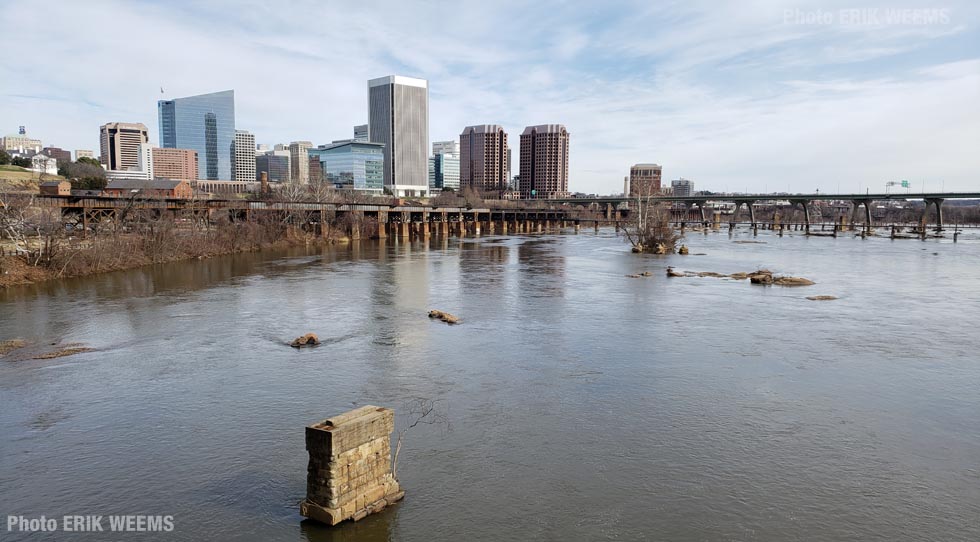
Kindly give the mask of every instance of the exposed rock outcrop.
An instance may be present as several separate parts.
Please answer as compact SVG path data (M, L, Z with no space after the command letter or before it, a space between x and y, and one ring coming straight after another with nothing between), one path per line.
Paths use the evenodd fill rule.
M812 281L802 277L781 276L773 278L773 284L784 286L809 286L816 284Z
M28 343L24 340L20 339L13 339L9 340L0 341L0 357L14 350L25 347Z
M315 346L320 344L318 337L312 333L308 333L304 335L293 340L291 344L292 347L299 348L307 346Z
M448 324L459 324L459 318L449 313L437 310L430 310L428 314L429 318L438 319Z
M678 254L683 255L687 255L689 254L689 250L687 246L682 244L678 250Z

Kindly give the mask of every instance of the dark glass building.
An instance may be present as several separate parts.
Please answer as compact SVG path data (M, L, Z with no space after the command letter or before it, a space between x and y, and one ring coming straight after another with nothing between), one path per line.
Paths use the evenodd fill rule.
M257 155L255 159L256 163L256 180L259 180L262 172L266 172L270 182L275 182L282 183L290 181L290 158L286 156L267 154Z
M199 180L233 180L233 176L235 125L234 90L219 92L169 100L159 100L158 105L161 148L172 148L191 149L197 151L199 159Z

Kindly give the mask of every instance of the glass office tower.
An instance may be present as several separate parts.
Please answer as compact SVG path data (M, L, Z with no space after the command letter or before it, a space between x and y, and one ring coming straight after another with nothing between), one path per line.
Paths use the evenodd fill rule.
M316 157L320 162L324 179L339 189L365 191L379 194L383 191L384 181L384 144L361 141L347 141L328 145L322 145L317 148L308 150L309 156Z
M234 101L234 90L219 92L169 100L158 100L158 105L161 147L168 148L191 149L197 151L199 158L199 171L198 178L202 180L233 180L235 124Z

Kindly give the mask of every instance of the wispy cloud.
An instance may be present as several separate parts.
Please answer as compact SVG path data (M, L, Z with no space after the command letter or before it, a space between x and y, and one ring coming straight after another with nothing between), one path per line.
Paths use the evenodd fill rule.
M793 11L831 13L830 23L803 24L788 15L784 3L762 0L727 5L706 1L516 2L314 2L129 2L106 0L94 3L60 2L41 12L24 2L4 7L5 19L20 21L0 34L0 44L10 51L30 42L31 58L0 58L0 131L11 131L21 123L46 142L68 148L97 148L98 125L112 120L145 122L155 137L160 86L172 97L235 88L238 125L268 143L307 139L318 143L349 136L352 125L367 122L366 79L394 72L430 79L430 138L454 139L466 124L503 123L515 145L525 124L564 123L572 133L572 190L607 193L617 191L632 162L663 163L666 177L691 177L702 187L723 190L800 190L873 187L895 177L945 183L946 188L976 188L975 173L980 166L974 147L980 138L980 52L977 23L980 9L967 0L939 5L948 20L926 24L864 24L841 16L849 2L800 2ZM934 9L919 2L897 0L879 9Z

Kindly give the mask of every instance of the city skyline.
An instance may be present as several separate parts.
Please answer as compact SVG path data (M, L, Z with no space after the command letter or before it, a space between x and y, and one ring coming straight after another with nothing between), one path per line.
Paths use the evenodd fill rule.
M430 140L451 139L463 126L492 121L516 135L527 125L561 121L573 134L570 190L611 194L620 190L631 163L663 163L665 178L685 176L718 191L852 191L882 188L885 181L906 178L925 190L968 189L979 160L969 148L980 136L975 96L980 80L980 54L976 46L975 6L962 1L945 6L945 17L928 24L866 24L842 21L834 8L822 10L835 16L830 24L807 23L805 5L799 18L775 2L746 6L613 4L565 13L542 6L530 7L528 20L499 24L507 9L472 8L465 18L434 5L385 7L402 26L381 22L365 8L310 7L316 14L300 17L298 8L245 4L228 17L196 17L205 9L186 4L107 3L87 6L65 4L44 16L43 25L53 37L37 44L43 51L55 48L77 51L79 65L130 65L124 79L111 73L79 78L72 69L43 73L23 62L0 66L5 86L0 112L6 134L22 124L48 144L66 148L96 148L94 127L116 120L150 125L152 143L161 143L155 128L155 101L233 87L237 92L237 123L267 144L305 139L323 143L349 136L351 126L365 123L363 81L389 72L430 80ZM6 8L11 18L23 21L0 39L11 44L28 41L27 29L41 25L40 15L21 3ZM148 37L123 51L95 29L106 20ZM251 75L259 63L272 61L297 84L290 92ZM229 60L218 64L157 45L164 42L213 51ZM324 34L314 22L342 12L348 24ZM530 31L546 26L555 30L528 43ZM494 47L476 46L492 35ZM439 32L427 32L439 20Z

